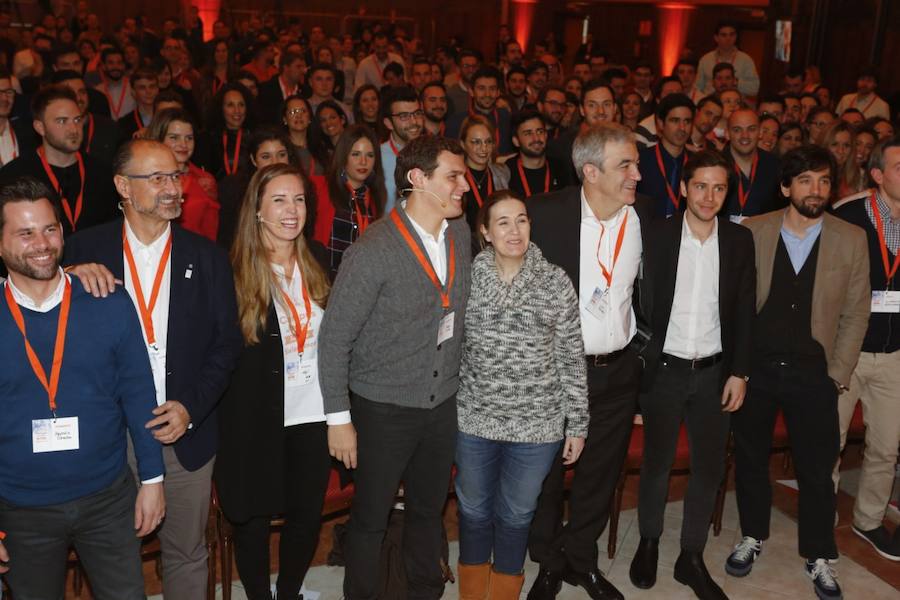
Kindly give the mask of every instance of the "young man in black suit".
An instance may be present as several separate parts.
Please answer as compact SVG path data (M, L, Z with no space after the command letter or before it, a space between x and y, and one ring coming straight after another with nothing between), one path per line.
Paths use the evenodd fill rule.
M718 486L723 476L731 413L742 407L749 375L752 325L755 314L755 270L753 237L749 230L717 216L727 197L731 165L723 155L711 149L692 156L686 164L680 190L687 210L667 220L656 222L649 232L656 242L644 248L643 277L640 282L641 306L652 336L642 354L645 364L642 387L649 392L640 399L645 433L638 510L641 539L630 569L630 579L637 588L650 589L656 580L659 539L662 533L669 478L682 422L687 426L691 455L691 475L684 503L681 550L673 572L677 581L690 586L702 600L719 600L727 597L712 579L702 560Z
M163 593L166 600L191 600L206 597L207 577L205 534L218 434L216 407L227 385L243 343L239 329L232 271L225 252L209 241L172 223L181 215L181 174L170 148L150 140L131 140L122 146L114 159L114 181L125 218L79 233L66 243L65 261L81 279L91 276L84 271L103 271L87 288L91 293L96 285L105 292L114 289L113 278L123 283L139 314L155 382L158 406L147 426L162 445L166 471L165 490L167 514L158 533L162 545Z
M604 122L584 128L575 139L571 157L582 185L532 197L527 204L532 221L531 237L549 261L565 269L579 295L579 307L587 361L590 425L584 452L576 465L569 503L569 522L562 526L564 474L560 455L545 481L529 537L529 548L532 559L541 564L540 572L528 596L529 600L553 600L561 588L561 579L584 588L593 600L622 600L622 594L602 576L597 566L597 542L608 520L610 503L627 449L637 402L640 373L639 355L629 346L637 328L632 303L647 224L655 217L652 199L635 194L639 177L638 154L633 133L622 125Z

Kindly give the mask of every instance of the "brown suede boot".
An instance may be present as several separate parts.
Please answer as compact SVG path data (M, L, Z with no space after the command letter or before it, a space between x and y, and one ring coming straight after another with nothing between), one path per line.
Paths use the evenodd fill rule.
M472 565L467 565L462 563L458 563L459 595L459 600L487 600L491 577L491 564L487 563Z
M520 596L524 581L524 573L517 575L510 575L491 570L488 600L518 600Z

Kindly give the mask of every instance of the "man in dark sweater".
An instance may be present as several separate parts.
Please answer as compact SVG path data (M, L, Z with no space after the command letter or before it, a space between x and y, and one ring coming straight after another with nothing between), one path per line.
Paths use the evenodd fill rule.
M64 590L68 547L74 543L97 597L137 600L145 598L140 556L140 538L157 528L165 512L162 484L164 470L160 445L145 426L155 406L153 380L137 317L127 294L121 292L94 299L76 279L71 279L59 269L63 243L58 211L48 199L53 193L35 178L24 177L0 188L0 254L9 271L0 306L0 427L0 524L1 535L0 556L12 592L19 598L62 598ZM126 436L133 440L142 485L138 492L126 462Z
M866 427L865 451L854 509L852 531L872 545L881 556L894 561L900 560L900 527L892 536L882 524L893 485L900 438L900 405L897 401L897 393L900 388L900 285L896 277L900 244L900 137L892 137L876 147L869 160L870 173L877 186L862 197L849 202L836 210L838 216L862 228L866 233L869 248L870 280L872 291L871 315L859 360L849 385L850 390L838 399L842 447L858 400L862 402Z
M456 397L470 267L470 231L462 215L462 197L468 190L462 149L458 141L437 136L422 136L412 141L399 152L395 180L398 189L409 196L388 215L371 225L345 254L330 296L319 339L319 365L331 454L354 471L356 491L344 545L346 565L343 593L348 600L374 600L378 593L380 550L399 483L403 478L406 502L403 553L410 598L439 598L444 590L440 565L442 510L446 499L457 434ZM349 410L353 423L335 420L333 415Z
M752 376L747 400L732 420L736 462L736 493L743 537L727 560L726 571L733 576L748 576L769 532L772 493L768 467L773 427L779 409L785 416L799 488L799 551L820 600L836 600L843 597L831 562L838 558L834 535L835 493L831 473L839 452L838 399L848 388L868 324L871 299L868 250L864 231L825 212L838 169L830 152L817 146L803 146L783 156L781 192L791 201L788 208L752 218L745 222L753 233L756 253L757 285Z
M53 200L61 210L63 232L67 235L75 231L108 221L115 217L117 200L112 183L112 175L108 167L79 150L83 138L82 125L84 115L78 105L75 94L66 87L58 85L45 87L35 95L33 100L34 128L44 141L37 150L23 154L0 169L0 180L11 181L26 175L34 177L55 191Z

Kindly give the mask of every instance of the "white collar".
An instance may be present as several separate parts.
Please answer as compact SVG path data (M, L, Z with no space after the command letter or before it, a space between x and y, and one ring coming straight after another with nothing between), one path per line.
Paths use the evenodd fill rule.
M713 231L705 241L701 241L694 233L689 225L688 220L685 215L683 218L682 236L690 240L695 241L702 246L709 242L717 239L718 231L718 218L714 218L714 222Z
M443 241L445 233L449 225L446 219L442 219L441 227L438 235L436 238L413 219L407 212L406 215L419 236L424 242L427 238L433 240L439 244Z
M598 218L596 216L587 201L587 200L583 185L580 190L581 204L581 218L582 222L589 221L607 226L614 226L620 218L624 215L628 208L628 205L622 206L614 215L607 219L602 221Z
M124 220L126 233L129 244L133 251L145 250L155 254L157 253L161 254L165 245L171 234L171 223L167 224L166 230L155 240L149 244L145 244L139 240L130 225L127 218Z
M52 310L62 302L65 286L69 278L60 267L59 271L61 275L57 286L51 294L40 304L35 303L33 299L17 288L13 281L14 276L12 272L6 282L12 293L13 297L17 304L35 312L46 313Z

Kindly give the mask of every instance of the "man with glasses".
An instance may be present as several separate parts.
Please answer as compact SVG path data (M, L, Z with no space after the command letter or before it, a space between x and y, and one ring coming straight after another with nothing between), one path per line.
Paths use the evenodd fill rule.
M394 174L399 152L411 141L419 137L424 130L424 122L425 114L420 105L418 97L414 89L408 86L397 88L389 89L385 95L383 106L383 123L390 133L388 140L381 144L380 148L386 194L385 215L393 208L396 198L397 190Z
M566 95L564 90L557 86L546 86L540 93L538 97L537 108L542 115L547 126L547 139L557 139L562 132L561 122L565 114L566 102Z
M158 532L162 548L163 594L166 600L193 600L206 597L208 573L205 537L213 468L218 436L216 408L243 344L239 330L232 272L225 252L206 239L171 223L181 217L182 193L181 176L174 154L166 145L150 140L131 140L121 147L114 160L114 183L125 218L74 236L67 244L65 259L77 276L88 280L88 291L113 292L115 279L122 282L138 313L154 379L157 406L146 426L162 445L166 473L165 492L167 515Z
M34 151L35 142L33 130L27 120L21 119L11 120L10 117L12 113L16 95L9 72L4 69L0 69L0 166L7 164L23 153Z
M54 199L61 212L64 235L108 221L115 217L116 197L109 168L94 157L80 151L83 137L82 121L83 114L71 89L61 85L51 85L40 90L32 99L33 128L44 139L38 148L23 153L0 169L0 179L8 181L27 175L34 177L55 191L58 198Z

